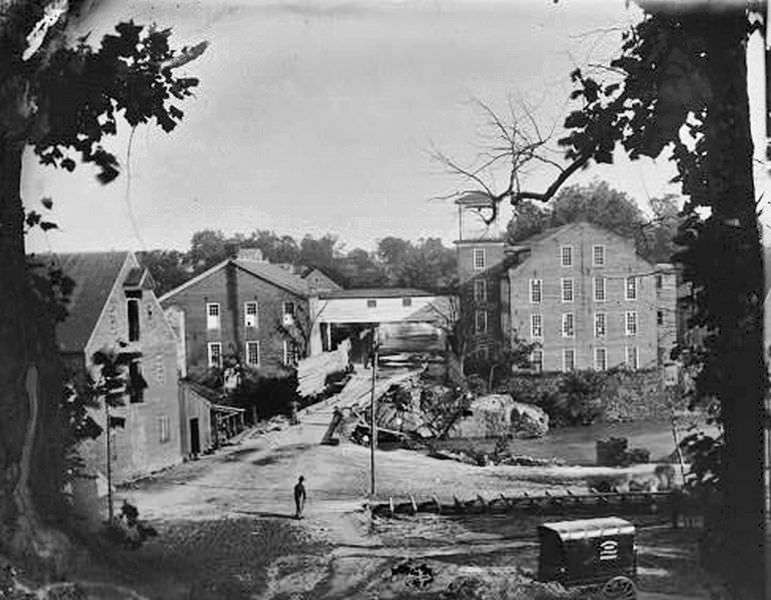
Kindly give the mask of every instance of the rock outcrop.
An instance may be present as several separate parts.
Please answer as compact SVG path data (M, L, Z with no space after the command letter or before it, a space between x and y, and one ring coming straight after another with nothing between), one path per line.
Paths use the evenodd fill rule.
M514 401L508 394L493 394L480 397L472 401L469 410L469 414L460 419L450 430L449 437L454 438L490 438L510 435L514 437L525 438L541 437L548 432L548 416L540 407Z

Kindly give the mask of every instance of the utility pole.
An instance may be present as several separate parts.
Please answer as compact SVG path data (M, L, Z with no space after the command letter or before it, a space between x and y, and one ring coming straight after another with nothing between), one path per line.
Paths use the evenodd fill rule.
M108 523L112 525L114 514L113 508L112 485L111 460L111 431L109 405L106 394L104 399L105 413L105 420L106 450L106 467L108 506Z
M373 326L372 333L372 345L371 350L372 366L371 389L371 400L370 404L371 416L370 447L371 487L370 494L374 498L376 488L375 483L375 452L377 445L376 401L375 396L375 388L376 374L378 355L378 348L376 339L377 333L377 328Z

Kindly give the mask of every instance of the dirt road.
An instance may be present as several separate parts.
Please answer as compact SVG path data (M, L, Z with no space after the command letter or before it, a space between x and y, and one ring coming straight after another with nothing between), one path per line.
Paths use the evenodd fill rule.
M499 598L526 598L527 578L535 568L537 548L532 536L536 522L494 516L456 519L433 516L372 522L364 508L370 487L370 449L351 444L319 446L333 409L329 404L301 414L301 424L265 435L247 436L237 447L178 467L122 491L120 495L139 507L140 513L158 526L161 536L124 561L120 569L150 598L176 599L257 598L268 600L311 598L436 598L454 582L480 579L497 588ZM577 467L479 467L432 459L407 450L376 452L377 497L383 500L390 496L445 499L514 494L561 488L583 489L586 474L599 471ZM672 599L701 589L701 575L693 569L694 535L661 528L640 533L640 569L642 586L649 593L666 593ZM298 475L305 475L309 494L305 520L293 520L292 487ZM423 589L410 576L390 575L404 558L430 569L433 580Z

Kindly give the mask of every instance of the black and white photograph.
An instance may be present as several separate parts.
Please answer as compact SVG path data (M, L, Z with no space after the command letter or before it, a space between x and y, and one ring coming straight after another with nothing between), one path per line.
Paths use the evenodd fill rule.
M771 43L767 0L0 0L0 600L771 600L771 241Z

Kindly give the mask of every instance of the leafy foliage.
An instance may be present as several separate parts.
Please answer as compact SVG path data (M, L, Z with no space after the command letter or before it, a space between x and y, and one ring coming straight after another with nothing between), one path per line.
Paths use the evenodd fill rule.
M666 152L676 166L683 194L687 196L676 242L682 248L674 258L683 265L683 280L691 287L688 350L689 367L696 370L694 403L720 401L719 419L725 430L725 445L713 440L692 440L697 465L696 480L711 484L719 472L721 506L715 518L722 531L720 553L732 559L721 565L730 579L733 598L763 598L762 559L754 549L763 545L762 459L763 451L764 403L769 383L763 348L763 269L754 185L746 68L747 39L752 32L765 26L762 6L747 1L717 6L652 3L645 5L651 13L624 34L621 54L608 67L616 76L604 83L576 68L571 77L576 86L571 97L583 104L566 119L567 136L560 140L573 167L591 162L612 163L615 146L620 145L631 158L658 157Z
M88 42L88 36L80 38L74 47L60 47L52 52L36 73L33 90L39 110L36 125L31 136L35 152L43 163L73 171L76 165L76 155L85 163L93 163L99 170L98 178L103 184L112 181L120 173L117 158L102 146L104 138L117 132L117 117L121 115L132 128L153 121L167 132L173 130L184 114L177 103L192 95L192 89L199 83L196 78L176 77L171 67L178 55L169 45L171 30L159 30L154 27L147 28L130 22L116 24L115 33L104 36L99 47L95 50Z
M638 252L646 258L654 262L669 262L678 249L673 242L680 219L675 197L671 196L650 199L653 216L647 217L626 193L611 188L606 182L597 180L588 185L574 185L563 188L554 199L544 206L526 200L514 207L514 215L507 228L509 243L518 243L549 228L580 221L593 223L634 241Z
M267 262L304 267L316 267L341 285L348 288L387 287L413 287L429 290L445 289L453 285L457 268L455 251L444 246L439 238L428 238L413 242L390 236L381 239L374 254L357 247L345 252L336 235L328 234L317 238L307 235L298 241L288 235L279 235L269 230L257 230L248 235L240 233L228 237L222 231L207 229L194 233L188 251L158 250L141 253L141 262L149 269L158 285L157 293L164 293L188 279L237 254L239 249L258 248Z
M680 443L680 447L684 455L688 458L690 465L687 483L690 487L718 490L720 488L722 461L721 457L725 443L723 436L713 437L702 432L694 432L683 438Z
M295 374L288 376L267 376L249 369L245 369L240 384L229 397L229 403L234 406L246 409L249 419L256 409L258 419L265 419L279 415L290 416L293 402L299 403L300 399L297 395L297 379Z

